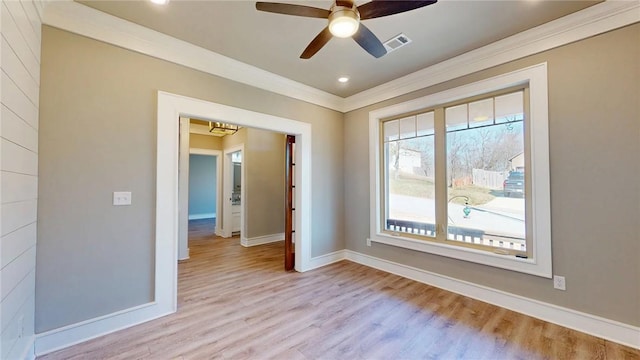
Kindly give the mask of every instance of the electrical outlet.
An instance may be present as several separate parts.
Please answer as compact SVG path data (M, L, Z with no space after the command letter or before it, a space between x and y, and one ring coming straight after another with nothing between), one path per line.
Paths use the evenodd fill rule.
M553 279L554 283L554 287L555 289L564 290L562 291L566 290L566 286L565 277L563 276L554 275Z
M370 247L371 245L371 240L372 239L368 238L366 240L366 245Z

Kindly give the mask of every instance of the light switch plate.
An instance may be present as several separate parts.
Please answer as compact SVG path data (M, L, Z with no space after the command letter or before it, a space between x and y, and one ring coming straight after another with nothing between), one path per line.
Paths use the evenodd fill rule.
M131 192L113 192L113 204L114 206L118 206L131 205Z

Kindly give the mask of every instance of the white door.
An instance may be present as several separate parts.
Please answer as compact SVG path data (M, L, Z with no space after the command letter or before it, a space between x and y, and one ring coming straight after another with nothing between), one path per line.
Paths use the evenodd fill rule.
M244 172L242 161L243 155L243 144L224 150L224 185L225 201L223 219L223 228L225 237L230 237L235 234L242 233L244 220L243 218L245 201L244 194L245 193L243 176Z
M232 170L232 185L233 183L231 212L232 218L232 233L239 233L241 230L241 204L243 200L241 197L242 187L242 167L241 154L243 154L239 151L231 154L233 172Z

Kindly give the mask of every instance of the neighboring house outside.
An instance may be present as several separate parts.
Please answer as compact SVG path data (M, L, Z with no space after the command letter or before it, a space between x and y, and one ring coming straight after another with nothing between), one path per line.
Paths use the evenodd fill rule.
M524 172L525 165L525 161L524 152L522 152L518 154L509 159L509 171L515 171Z
M399 171L410 174L419 173L421 166L421 152L407 149L401 149L399 153Z

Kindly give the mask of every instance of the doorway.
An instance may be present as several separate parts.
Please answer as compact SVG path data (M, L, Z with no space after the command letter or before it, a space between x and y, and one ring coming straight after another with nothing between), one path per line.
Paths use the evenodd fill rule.
M298 164L296 173L295 204L297 211L295 222L296 235L295 240L295 269L301 273L313 267L311 260L311 141L312 130L311 124L280 117L159 91L157 105L157 143L156 192L155 287L154 302L145 313L151 316L158 316L177 311L178 208L178 170L179 128L176 123L176 119L181 116L189 116L216 121L235 123L241 126L251 127L296 135L296 157Z
M219 209L222 209L221 177L222 171L221 160L222 152L217 150L198 148L191 148L190 139L190 120L186 117L180 117L179 123L178 176L178 219L177 260L189 260L188 233L189 220L195 216L201 219L207 217L216 217L215 233L218 235L222 231L218 217ZM215 204L209 208L217 209L213 212L199 211L194 212L190 211L192 203L189 199L192 194L190 191L190 170L191 156L204 156L215 163L215 170L209 169L209 172L213 171L215 175L215 179L205 180L210 183L201 185L205 188L209 185L210 189L215 192L212 197Z
M224 196L223 227L224 237L229 237L240 234L246 237L246 228L244 218L245 211L244 208L246 202L244 194L246 190L245 179L245 167L243 164L244 144L240 144L224 150Z

